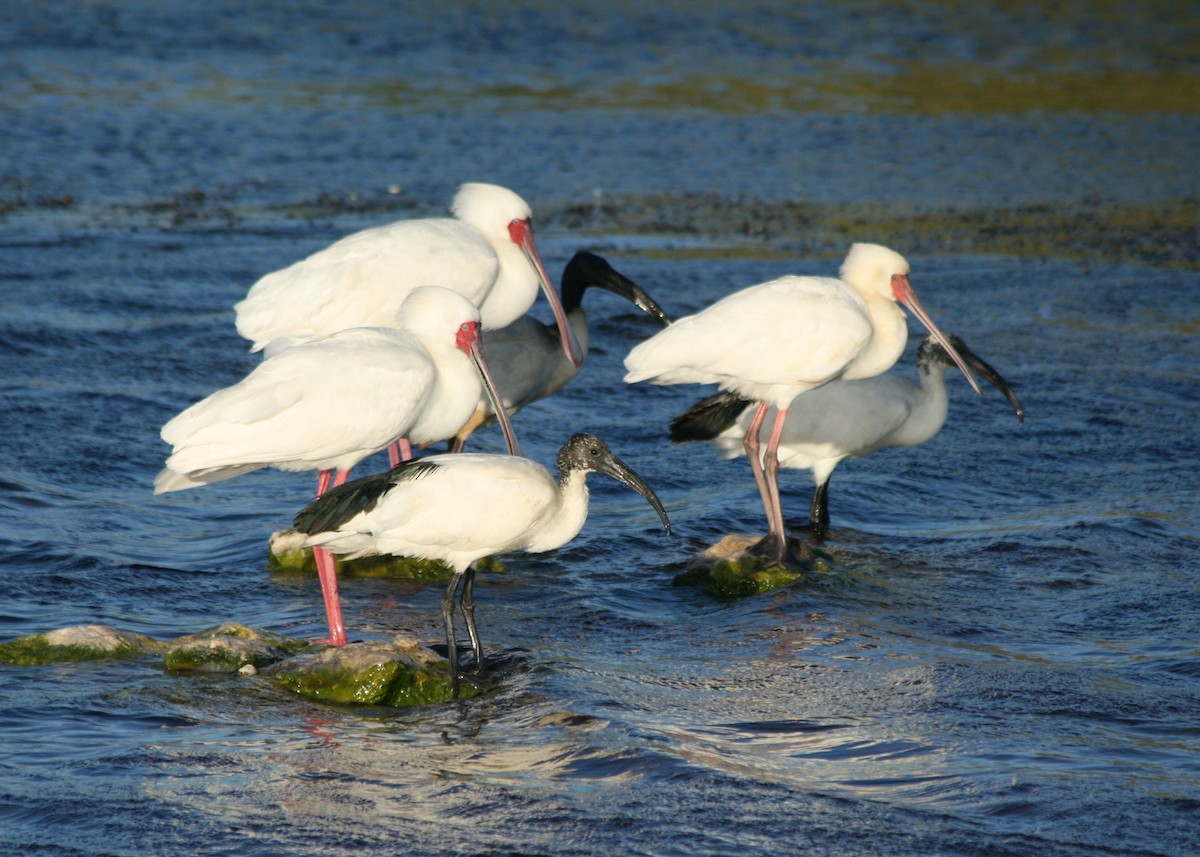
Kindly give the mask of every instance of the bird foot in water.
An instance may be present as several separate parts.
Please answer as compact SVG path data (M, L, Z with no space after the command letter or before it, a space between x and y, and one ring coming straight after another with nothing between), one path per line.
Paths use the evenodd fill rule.
M828 535L828 527L810 523L807 527L809 534L810 541L816 544L823 543L826 539Z
M813 555L809 545L793 537L786 537L781 555L777 543L770 536L766 536L747 549L748 554L765 558L789 571L802 572L810 568L812 563Z
M807 578L814 568L814 561L809 559L812 554L807 545L795 539L788 539L783 562L777 560L775 547L770 540L750 535L730 534L697 555L689 562L687 569L674 578L674 584L692 586L722 599L743 597L762 594Z

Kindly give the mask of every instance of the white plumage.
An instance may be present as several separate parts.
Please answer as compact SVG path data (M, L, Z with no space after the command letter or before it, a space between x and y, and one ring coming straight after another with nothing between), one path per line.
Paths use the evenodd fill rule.
M893 288L893 276L907 283L909 265L898 253L877 245L855 244L843 264L841 277L786 276L734 292L698 313L680 319L631 351L625 361L627 382L649 381L656 384L711 383L754 400L780 404L836 378L863 378L884 372L900 357L907 339L907 324Z
M341 524L337 530L310 537L305 546L319 545L350 559L366 555L414 556L445 561L457 571L464 571L473 562L487 556L523 550L539 552L555 549L577 535L586 520L588 495L583 473L572 473L561 486L546 468L528 458L477 453L430 455L409 465L418 475L395 483L377 504Z
M462 581L462 594L457 601L465 617L478 670L484 663L473 613L474 562L487 556L517 551L544 552L558 548L576 536L584 525L588 508L587 472L598 470L628 485L649 501L670 533L667 516L655 493L634 471L618 459L598 437L581 433L572 437L558 452L558 481L544 466L520 457L465 453L436 455L409 462L389 472L354 480L332 490L299 512L295 519L295 528L308 536L305 545L353 557L378 553L444 560L455 570L441 605L450 665L457 687L458 673L453 614L457 589Z
M530 206L513 191L492 184L470 183L461 186L451 206L455 217L406 220L357 232L290 266L262 277L235 307L238 333L253 342L252 350L259 351L277 337L306 339L353 327L390 326L404 298L413 288L435 284L459 292L479 308L484 329L499 329L521 317L534 303L539 287L545 292L562 333L568 333L562 308L537 253L532 232Z
M453 434L472 413L483 386L498 401L480 346L478 308L461 294L438 286L423 286L410 291L393 321L394 328L354 328L276 348L244 380L193 405L163 426L162 436L174 449L155 481L155 493L193 488L268 466L289 470L320 470L317 497L324 494L336 469L335 487L344 481L353 465L402 437L417 442L435 442ZM330 632L324 642L340 647L347 643L332 555L320 547L314 551ZM511 452L519 451L506 416L500 420Z
M780 437L777 456L781 467L811 470L815 489L810 511L810 525L815 535L825 535L829 522L827 493L829 479L841 460L869 455L887 448L906 448L923 444L938 434L947 419L948 405L945 372L954 362L931 334L926 336L917 353L919 382L897 372L856 380L838 380L798 397L789 408ZM753 402L725 392L705 399L671 423L671 439L677 443L708 439L725 460L745 455L744 438L754 414ZM1009 383L993 368L971 351L961 339L947 332L946 337L973 371L1001 390L1022 422L1023 410ZM767 421L774 417L773 408L767 412Z
M765 543L778 563L787 562L787 549L777 481L777 448L788 406L798 396L839 378L852 379L871 377L889 369L901 355L907 339L907 322L896 302L901 300L945 346L978 392L974 379L920 306L908 280L909 266L904 257L880 245L854 244L842 265L841 278L788 276L735 292L696 314L681 319L631 351L625 361L627 382L648 381L655 384L712 383L759 403L744 442L767 515L768 535ZM778 409L764 455L760 458L759 429L771 404Z
M441 287L424 287L412 292L394 321L396 328L356 328L301 342L271 354L239 383L218 391L179 414L163 427L161 435L174 448L155 484L156 493L196 487L269 466L291 471L347 471L366 457L402 437L417 442L434 442L453 435L471 414L484 386L470 353L478 333L465 337L463 326L478 328L479 310L464 297Z

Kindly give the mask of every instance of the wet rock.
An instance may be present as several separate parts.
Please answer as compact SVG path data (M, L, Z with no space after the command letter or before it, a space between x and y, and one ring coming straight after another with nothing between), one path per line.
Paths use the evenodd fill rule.
M447 661L423 646L414 637L399 635L391 640L351 644L340 648L331 647L304 653L276 664L263 672L282 686L300 695L324 702L390 706L407 706L445 702L453 699L453 688ZM460 696L470 696L475 692L469 682L463 682Z
M313 646L304 640L282 636L235 623L225 623L198 633L165 642L99 625L69 627L0 643L0 664L33 665L132 657L160 653L166 670L172 673L225 673L252 676L263 675L295 693L321 702L390 706L406 706L448 702L455 697L446 659L406 634L389 640L358 643L339 648ZM461 684L460 697L472 696L479 691L467 678Z
M165 668L171 672L205 672L238 673L249 667L257 671L309 646L308 642L251 628L235 623L226 623L196 634L180 637L168 644L164 657Z
M0 644L0 664L27 665L128 658L161 651L164 644L143 635L121 631L102 625L69 626L42 634L26 636Z
M334 555L335 566L339 577L393 577L418 580L449 580L453 570L443 561L406 557L384 556L371 556L348 560L343 559ZM316 574L316 566L311 549L300 547L306 536L293 529L277 531L271 535L269 543L268 566L272 571ZM504 571L504 566L493 558L486 558L478 564L479 571Z
M693 558L686 570L675 577L674 584L692 586L718 598L737 598L760 594L801 581L808 580L831 570L830 556L789 536L789 552L793 561L786 567L752 550L761 540L760 536L728 535Z

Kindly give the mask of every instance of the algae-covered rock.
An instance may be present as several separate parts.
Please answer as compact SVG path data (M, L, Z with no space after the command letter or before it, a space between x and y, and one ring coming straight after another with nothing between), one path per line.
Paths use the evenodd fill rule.
M689 564L688 569L674 577L674 584L692 586L719 598L737 598L760 594L801 581L812 579L818 575L829 571L831 567L828 555L789 537L789 551L793 560L789 567L781 566L773 560L754 552L752 548L760 542L760 537L729 535L696 556Z
M248 667L261 669L309 646L308 642L251 628L235 623L226 623L199 633L178 638L170 643L164 655L164 667L170 672L243 672Z
M393 577L417 580L449 580L452 574L450 566L439 560L392 556L370 556L349 560L334 555L334 562L339 577ZM311 548L301 548L305 535L293 529L274 532L269 539L268 566L271 571L316 574L316 567ZM493 558L486 558L477 564L478 570L491 572L504 570L504 566Z
M44 633L19 638L0 644L0 664L29 665L102 660L134 657L160 651L164 644L143 635L121 631L102 625L69 626Z
M304 653L274 665L264 672L282 686L303 696L325 702L390 706L394 707L445 702L453 699L453 687L447 661L421 645L412 637L401 635L390 641L357 643L337 648L331 647ZM471 696L475 691L468 682L463 682L461 696Z

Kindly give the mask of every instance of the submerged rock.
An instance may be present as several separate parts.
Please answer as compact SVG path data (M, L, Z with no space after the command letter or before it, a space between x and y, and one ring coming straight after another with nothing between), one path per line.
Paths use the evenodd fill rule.
M161 651L165 645L144 635L121 631L102 625L68 626L45 633L26 636L0 644L0 663L16 665L30 665L101 660L133 657Z
M452 573L450 566L439 560L392 556L371 556L348 560L335 556L334 561L339 576L362 577L395 577L419 580L448 580ZM316 575L316 566L311 549L300 547L306 536L293 529L273 532L269 540L268 566L272 571L310 573ZM491 558L480 561L479 570L492 572L504 570L504 566Z
M728 535L693 558L686 570L675 577L674 584L692 586L718 598L737 598L760 594L801 581L810 579L831 569L830 558L825 554L800 541L789 537L789 551L794 561L787 568L752 550L762 539L756 536Z
M453 700L453 685L446 660L423 646L413 637L401 634L390 641L356 643L338 648L331 647L304 653L276 664L263 672L278 683L300 695L325 702L372 705L403 706L437 703ZM469 682L463 682L461 696L470 696L475 692Z
M254 629L235 623L225 623L199 633L178 638L167 645L164 660L165 669L172 672L208 672L237 673L248 667L258 670L285 658L308 647L308 642Z

